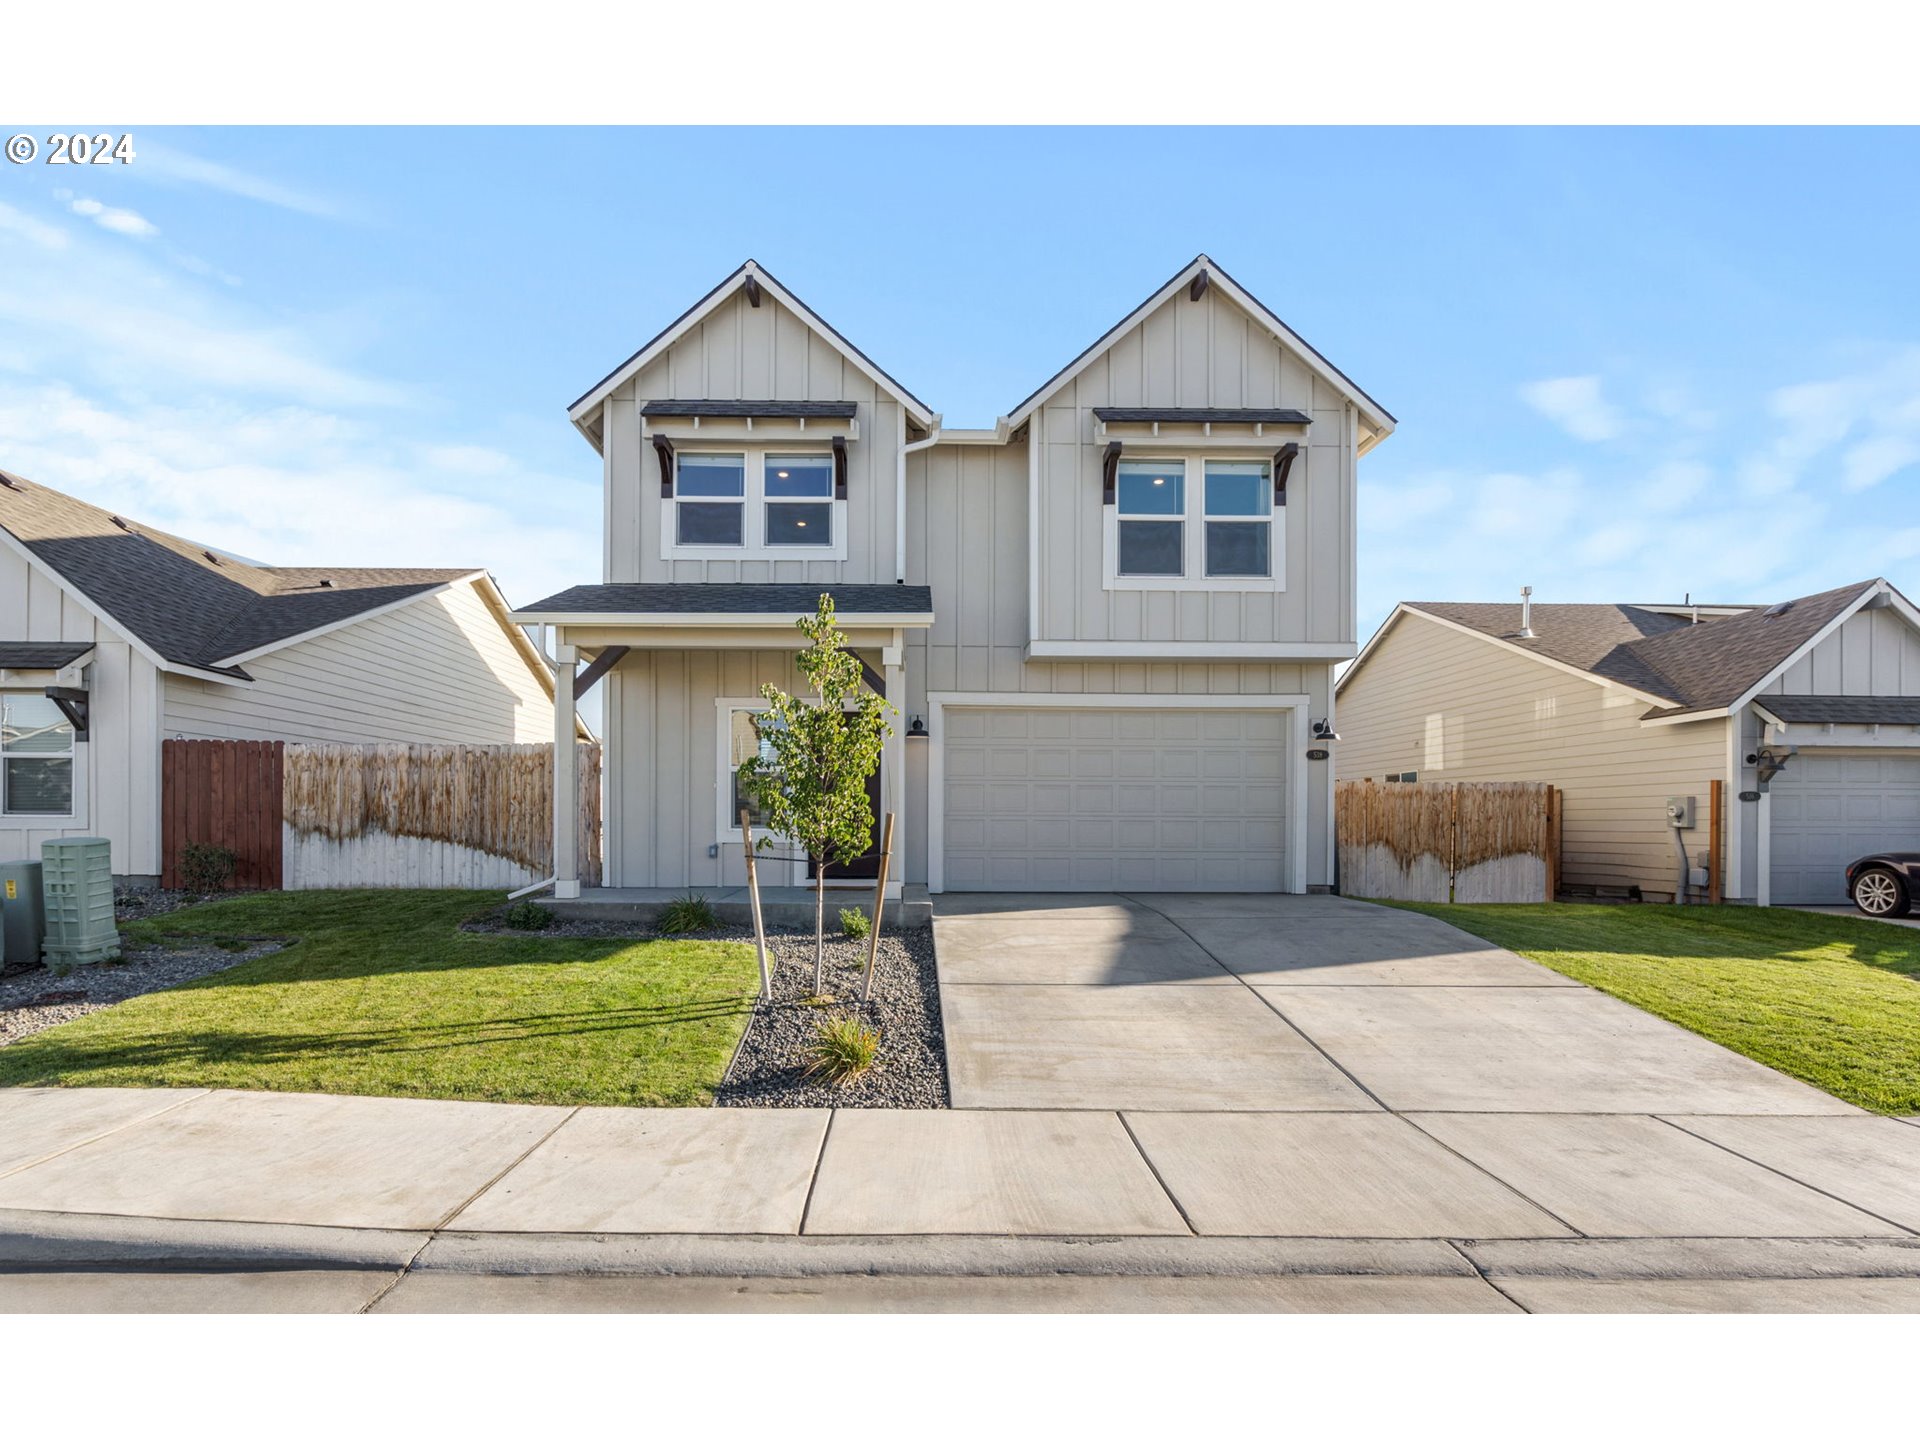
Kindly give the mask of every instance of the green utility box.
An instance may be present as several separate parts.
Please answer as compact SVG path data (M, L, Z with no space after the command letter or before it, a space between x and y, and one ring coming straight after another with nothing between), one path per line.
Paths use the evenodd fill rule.
M89 837L45 841L42 846L42 885L46 914L45 960L49 966L77 966L119 957L120 949L114 914L114 899L109 840Z
M32 965L40 962L46 931L40 862L0 862L0 962L16 965Z

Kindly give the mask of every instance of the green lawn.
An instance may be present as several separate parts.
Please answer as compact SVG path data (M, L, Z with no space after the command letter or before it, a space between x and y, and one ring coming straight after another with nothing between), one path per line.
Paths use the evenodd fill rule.
M461 933L456 925L500 898L468 892L331 891L248 895L125 926L126 937L142 942L270 935L295 939L288 949L169 991L146 995L0 1048L0 1085L216 1087L566 1104L678 1106L707 1104L746 1023L758 978L752 947L729 942L554 939Z
M1864 1108L1890 1114L1920 1114L1920 930L1860 919L1776 909L1634 905L1408 905L1593 986Z

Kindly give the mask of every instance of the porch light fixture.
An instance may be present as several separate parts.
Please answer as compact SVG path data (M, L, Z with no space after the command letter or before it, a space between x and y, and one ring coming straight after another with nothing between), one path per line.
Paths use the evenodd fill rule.
M929 733L926 728L922 717L918 715L913 715L910 721L910 725L906 738L913 739L929 739Z
M1341 738L1328 721L1324 719L1312 721L1311 730L1312 736L1315 740L1327 742L1337 742Z

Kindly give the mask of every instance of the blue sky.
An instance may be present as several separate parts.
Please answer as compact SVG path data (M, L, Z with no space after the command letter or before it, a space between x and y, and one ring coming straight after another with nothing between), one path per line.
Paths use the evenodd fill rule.
M1882 573L1920 594L1920 199L1899 177L1920 170L1916 133L1866 130L403 130L141 130L131 167L0 166L0 465L181 532L272 563L485 564L518 602L599 573L599 461L565 421L564 406L750 254L956 425L987 425L1203 249L1399 416L1400 430L1362 465L1362 635L1400 598L1504 598L1530 582L1541 600L1777 598Z

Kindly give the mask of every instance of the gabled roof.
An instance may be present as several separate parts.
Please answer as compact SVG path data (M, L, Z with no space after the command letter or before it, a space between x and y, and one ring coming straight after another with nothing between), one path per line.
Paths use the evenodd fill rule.
M933 410L873 361L750 258L568 407L569 419L598 447L594 426L600 410L609 394L644 368L692 328L752 282L798 316L876 384L893 395L922 426L933 428L938 418Z
M1766 607L1750 607L1695 623L1678 607L1535 603L1531 608L1532 637L1521 636L1521 605L1512 603L1403 602L1340 680L1343 687L1366 661L1377 640L1407 611L1482 635L1548 663L1618 685L1656 702L1643 719L1726 713L1747 701L1849 615L1882 593L1913 618L1912 607L1883 579L1873 579Z
M43 485L0 470L0 531L67 585L85 603L165 666L247 679L240 659L483 573L474 569L386 569L259 566L124 518Z
M1253 295L1238 284L1218 263L1202 252L1068 364L1013 408L1001 425L1009 430L1025 422L1045 400L1110 348L1147 315L1188 287L1205 271L1209 287L1216 286L1278 339L1282 345L1298 354L1357 406L1364 420L1383 438L1396 424L1394 417Z

